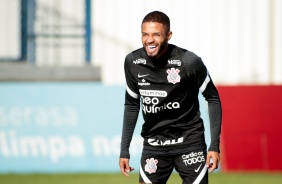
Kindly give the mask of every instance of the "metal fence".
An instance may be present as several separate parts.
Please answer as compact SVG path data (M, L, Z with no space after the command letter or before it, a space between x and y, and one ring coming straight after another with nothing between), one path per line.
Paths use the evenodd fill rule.
M27 61L30 63L40 66L71 66L82 65L91 60L91 0L74 0L70 1L66 0L14 0L10 1L6 0L2 0L0 8L1 15L0 18L0 23L2 28L0 34L1 41L0 44L0 61Z

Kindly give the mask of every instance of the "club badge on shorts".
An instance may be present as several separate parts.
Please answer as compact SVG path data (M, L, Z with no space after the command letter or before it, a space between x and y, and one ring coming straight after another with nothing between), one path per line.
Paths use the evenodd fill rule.
M180 75L178 73L181 71L178 69L173 68L169 69L166 71L168 74L167 78L169 83L177 84L175 83L180 82Z
M149 173L149 174L154 173L156 172L157 168L157 166L158 160L153 158L149 158L151 159L146 159L147 164L145 166L145 171Z

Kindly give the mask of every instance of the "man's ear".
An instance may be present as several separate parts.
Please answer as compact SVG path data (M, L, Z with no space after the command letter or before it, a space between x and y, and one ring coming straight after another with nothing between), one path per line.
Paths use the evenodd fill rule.
M167 35L167 40L169 41L170 40L172 36L172 32L170 31Z

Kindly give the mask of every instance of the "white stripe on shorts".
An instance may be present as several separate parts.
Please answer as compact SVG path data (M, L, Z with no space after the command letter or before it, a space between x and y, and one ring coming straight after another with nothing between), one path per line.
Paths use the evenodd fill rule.
M140 164L140 174L142 178L145 183L146 184L152 184L152 183L148 178L144 172Z
M194 184L199 184L200 182L203 178L204 177L207 170L207 169L206 165L205 165L200 173L196 179L193 183Z

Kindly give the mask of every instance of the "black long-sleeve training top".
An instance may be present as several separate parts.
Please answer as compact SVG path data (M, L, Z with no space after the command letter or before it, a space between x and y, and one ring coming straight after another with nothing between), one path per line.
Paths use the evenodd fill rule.
M127 87L125 97L125 103L120 158L130 158L129 149L130 144L136 124L140 108L141 107L143 115L144 121L142 128L141 135L144 139L144 150L154 151L166 153L169 151L180 154L184 151L202 149L206 148L204 133L204 126L203 121L200 116L198 96L199 91L201 92L208 104L211 134L211 144L208 151L219 151L222 113L221 104L218 92L211 79L206 67L200 57L189 51L171 44L169 44L167 54L158 60L153 60L148 56L143 48L133 51L126 56L124 67Z

